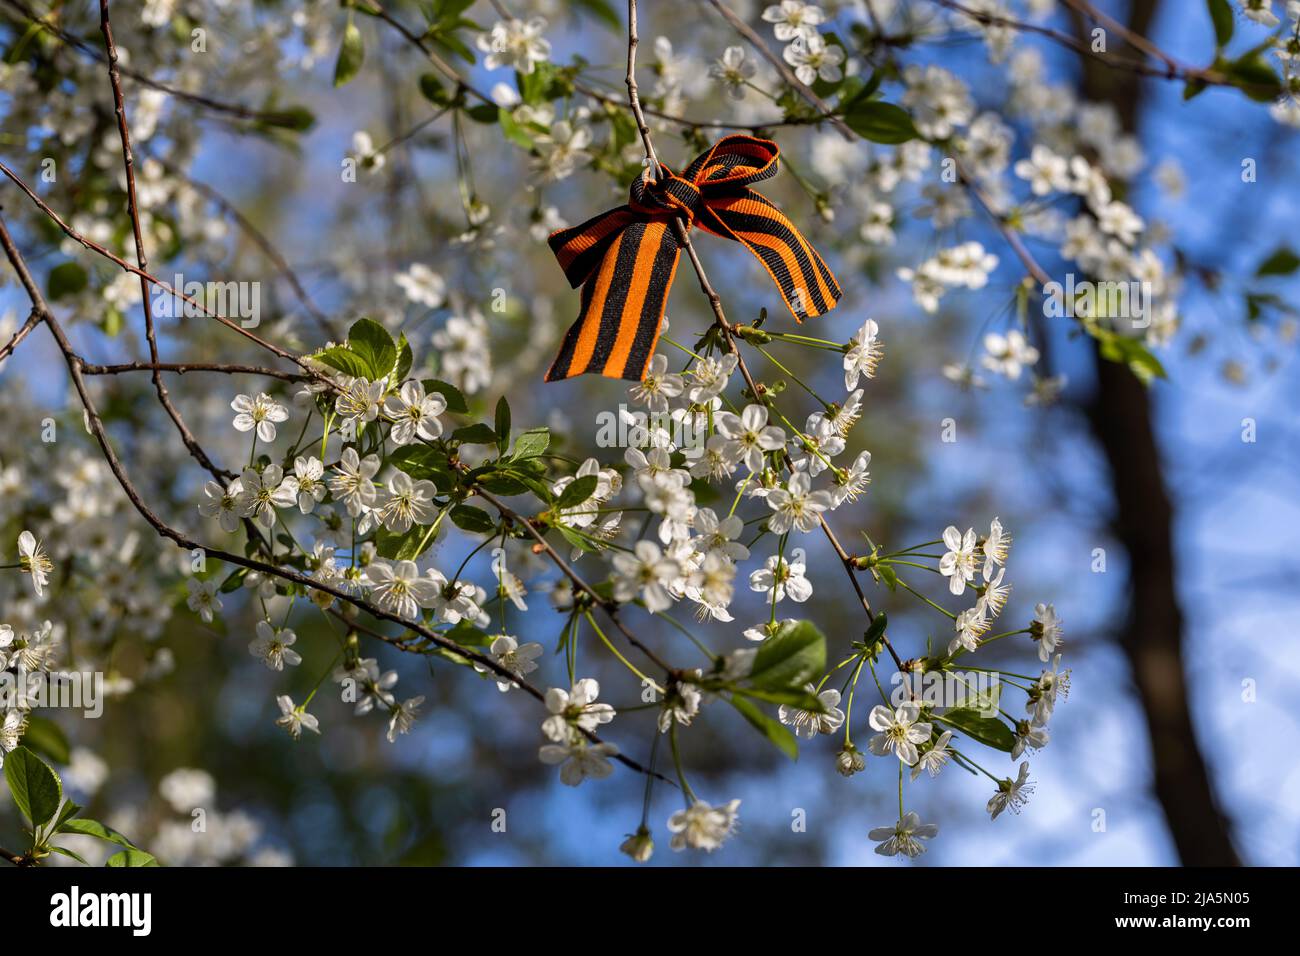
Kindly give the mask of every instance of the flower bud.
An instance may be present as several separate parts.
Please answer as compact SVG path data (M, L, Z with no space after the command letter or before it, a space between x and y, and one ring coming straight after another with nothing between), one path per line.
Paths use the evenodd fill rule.
M865 770L866 761L863 754L852 744L848 744L839 751L836 757L836 766L839 773L846 777L850 777L854 774Z
M620 846L620 850L638 863L647 862L653 854L654 844L648 829L643 826L634 834L629 836Z

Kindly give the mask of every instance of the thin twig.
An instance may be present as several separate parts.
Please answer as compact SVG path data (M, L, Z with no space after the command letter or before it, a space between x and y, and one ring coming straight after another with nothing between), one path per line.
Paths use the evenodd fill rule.
M114 42L109 13L109 0L100 0L100 20L106 51L110 81L125 173L129 216L131 221L137 264L142 273L149 269L140 217L135 175L135 165L118 66L118 53ZM183 443L193 458L216 478L221 479L229 474L217 467L200 445L171 399L160 370L154 367L152 377L159 402L173 422ZM151 363L156 367L160 360L152 311L149 282L141 275L140 286L145 324L145 332Z
M755 32L750 26L721 0L706 0L745 40L779 72L786 83L794 89L820 112L841 134L848 141L856 140L857 136L842 119L834 115L830 107L808 86L802 82L782 59L770 50L760 35Z
M290 382L308 381L310 376L286 372L261 366L232 364L208 363L165 363L132 362L110 365L93 365L83 364L82 370L85 375L114 375L127 372L148 371L173 372L179 374L197 371L231 374L248 374L274 378Z
M1157 67L1143 61L1118 56L1094 50L1092 46L1069 34L1052 28L974 9L956 0L932 0L941 6L964 15L985 26L999 26L1044 37L1083 56L1089 57L1105 64L1145 76L1249 89L1260 85L1239 82L1215 70L1198 68L1178 63L1148 41L1144 40L1154 56L1166 65ZM1130 32L1120 26L1119 31L1124 35Z
M59 227L63 233L86 249L106 258L121 268L138 276L175 297L193 306L207 316L217 321L277 356L293 363L312 375L317 375L300 357L263 339L237 323L209 309L201 302L172 287L169 283L126 261L102 245L86 237L74 229L57 213L23 180L1 160L0 171L19 187L37 207Z
M351 619L346 615L335 608L330 608L329 613L350 628L406 652L417 652L410 642L383 633ZM631 769L675 786L676 782L620 753L612 755L614 759ZM518 687L537 700L544 701L545 696L539 689L523 678L516 676L512 682ZM589 742L597 744L605 742L594 731L577 728Z
M272 263L294 292L297 298L329 339L337 340L343 337L331 320L315 303L297 274L284 256L263 232L228 198L209 184L197 180L167 160L157 159L166 170L184 181L191 187L214 203L235 221L240 228Z
M661 178L660 164L653 145L650 129L646 121L639 97L638 86L635 76L636 55L639 41L636 2L630 0L628 7L628 39L626 84L629 102L645 152L656 182Z
M1062 0L1065 4L1084 16L1114 31L1126 40L1134 48L1164 63L1166 75L1171 79L1188 70L1146 38L1138 34L1095 7L1086 0Z
M761 123L740 123L717 120L702 120L676 115L642 104L643 114L694 131L709 129L732 130L741 130L756 134L765 130L787 127L816 125L828 118L821 115L806 117L792 117ZM575 79L572 85L575 90L601 103L621 109L626 106L627 98L608 93Z
M426 44L422 37L409 29L389 13L375 0L356 0L359 9L364 10L387 24L400 34L407 42L421 51L437 70L454 83L458 91L464 91L485 104L495 106L495 101L487 94L478 89L468 82L445 60Z
M474 492L492 505L503 517L524 527L546 554L569 579L574 586L604 610L624 637L656 666L672 677L679 672L667 664L641 641L623 622L619 614L619 604L611 599L603 597L590 585L563 559L531 520L517 513L495 495L478 485L473 485Z
M35 861L24 855L17 854L0 846L0 857L12 864L19 867L30 867L35 865Z
M6 344L0 348L0 362L9 357L17 347L40 321L39 313L33 311L24 324L17 330Z
M163 83L128 67L120 67L120 73L147 87L202 107L210 111L230 116L234 118L274 126L292 126L297 124L300 118L296 113L271 110L267 111L257 110L238 104L227 103ZM28 20L90 58L104 62L104 55L88 42L72 34L46 19L20 0L1 0Z
M1053 281L1051 277L1032 255L1017 232L1011 228L1004 216L995 211L990 199L977 184L961 160L955 160L955 168L959 179L986 213L1028 271L1041 288Z

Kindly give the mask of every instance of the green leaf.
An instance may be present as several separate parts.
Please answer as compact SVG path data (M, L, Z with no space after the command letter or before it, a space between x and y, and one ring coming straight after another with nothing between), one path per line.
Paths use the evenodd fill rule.
M534 145L533 139L527 130L514 119L512 113L503 108L498 108L498 120L505 138L526 150L531 150Z
M733 707L741 713L749 723L788 757L792 760L798 760L798 747L797 740L787 727L745 698L733 696L729 700Z
M105 866L118 868L125 867L155 867L159 865L156 859L150 854L144 851L136 849L125 849L114 854L105 862Z
M491 534L496 530L496 523L488 512L476 507L467 505L457 505L451 509L450 515L454 524L463 530L475 533Z
M507 399L503 395L498 401L495 410L495 427L499 454L504 455L509 447L511 427L511 414Z
M396 343L388 331L379 323L367 318L361 318L350 327L348 338L348 347L370 368L370 374L364 376L372 381L383 379L393 371L397 360L398 351Z
M539 426L524 431L515 442L512 460L517 461L537 457L545 453L549 445L550 440L549 429L544 426Z
M64 805L60 806L59 811L59 816L55 820L55 832L67 821L83 811L80 805L71 800L64 800Z
M534 70L530 74L515 73L517 88L523 103L530 105L537 105L564 95L563 84L557 82L558 68L550 61L534 64Z
M82 808L70 799L64 801L54 825L54 832L58 831L66 821L78 814Z
M847 78L841 87L840 94L840 112L847 112L851 110L854 104L868 100L880 87L884 78L884 71L878 69L873 71L869 78L864 82L859 75Z
M1237 82L1248 97L1259 102L1270 102L1280 95L1283 89L1281 80L1271 66L1257 53L1252 51L1239 58L1226 64L1223 71L1231 78Z
M891 592L897 591L898 579L897 574L890 565L880 564L876 569L884 582Z
M888 617L887 613L883 611L878 611L864 636L864 641L869 647L883 636L888 625Z
M956 728L974 740L1004 752L1009 752L1014 748L1015 736L1011 728L1000 719L980 716L978 710L962 708L951 710L941 716L940 720Z
M1293 316L1300 315L1300 310L1293 306L1280 296L1274 293L1254 292L1247 292L1244 298L1248 321L1257 321L1266 309L1271 309L1283 314Z
M441 26L445 24L458 22L462 14L468 10L473 4L473 0L437 0L428 8L428 21L431 26Z
M399 384L406 378L413 364L413 353L409 343L403 332L398 338L398 356L393 373L394 384Z
M455 430L452 434L452 439L465 444L481 444L488 445L497 443L497 432L493 427L483 423L475 423Z
M596 490L599 478L595 475L586 475L575 479L564 488L554 506L558 509L565 509L577 506L588 500Z
M801 688L824 671L826 658L825 636L809 621L796 621L784 625L758 648L749 677L750 682L755 688L772 690Z
M735 687L733 693L770 703L784 704L806 710L817 712L822 712L825 708L820 699L802 687L795 689L769 690L741 687Z
M1150 352L1141 340L1105 330L1099 330L1095 333L1099 339L1099 351L1102 357L1110 361L1126 364L1137 378L1147 385L1154 377L1167 378L1166 371L1156 356Z
M465 30L476 34L484 31L482 27L461 15L472 6L472 0L439 0L431 5L423 5L429 26L425 36L437 46L465 59L471 63L475 62L475 54L457 35L458 31Z
M1207 0L1207 4L1214 29L1217 47L1221 48L1226 46L1232 38L1234 31L1234 14L1228 0Z
M886 144L898 144L917 138L919 134L907 112L897 105L881 101L866 100L855 102L843 119L847 125L865 139L874 142Z
M336 345L314 354L311 358L352 377L361 378L370 378L372 371L367 362L347 347L340 345Z
M507 471L497 470L490 470L474 478L475 483L488 491L498 494L509 496L513 496L526 494L529 489L521 480Z
M468 403L462 392L455 386L447 382L435 379L426 379L421 382L427 394L436 393L442 395L447 404L447 411L454 414L468 414Z
M622 31L622 22L619 13L608 0L573 0L573 6L581 8L590 13L608 27L616 31Z
M416 525L406 532L392 532L382 527L376 532L373 540L378 556L391 560L415 560L422 552L421 546L428 531L427 527ZM428 544L432 544L432 537Z
M47 293L50 299L56 300L79 293L88 287L88 275L85 269L77 262L70 261L62 263L50 270L47 279Z
M58 811L62 796L61 784L56 774L47 764L26 747L19 746L4 759L4 773L15 802L23 814L34 827L44 825Z
M73 849L68 849L68 847L51 847L48 852L55 853L59 853L60 856L66 856L71 857L76 861L83 866L90 866L90 860L89 860Z
M106 335L110 337L115 337L119 335L124 325L124 318L120 309L114 306L110 306L105 309L103 318L101 322L101 327Z
M1300 257L1289 246L1281 245L1261 263L1255 273L1257 277L1292 275L1300 266Z
M419 82L420 93L435 106L444 107L450 104L451 100L437 75L430 73L420 75Z
M138 850L138 847L120 832L95 820L83 818L74 818L63 823L58 832L74 833L91 836L129 849Z
M22 738L24 745L60 764L68 764L70 757L70 747L68 739L61 728L47 717L31 716Z
M961 696L960 702L946 711L945 716L961 711L967 711L986 718L996 718L999 708L1002 685L999 681L983 688L978 684L970 686L969 682L958 681L958 689Z
M336 64L333 83L336 88L344 85L353 79L361 68L365 55L363 38L360 30L349 17L343 36Z
M470 63L476 62L476 57L472 49L458 36L452 32L441 32L431 36L434 45L444 51L459 57ZM492 119L478 121L489 122L495 122L495 107L491 104L485 104L482 108L491 114Z
M262 113L259 118L262 124L277 128L286 129L296 132L305 132L313 127L316 121L314 114L304 106L292 106L287 109L270 111Z
M593 552L597 550L590 542L575 531L562 524L555 526L564 538L571 546L585 553Z
M432 446L417 444L411 444L397 449L389 459L390 463L416 480L431 480L440 492L450 491L455 482L446 453Z
M226 579L219 588L219 593L233 593L241 588L248 573L248 568L240 567L230 575Z
M494 635L489 634L463 618L462 620L449 630L444 632L444 636L463 647L485 647L490 645L494 639Z

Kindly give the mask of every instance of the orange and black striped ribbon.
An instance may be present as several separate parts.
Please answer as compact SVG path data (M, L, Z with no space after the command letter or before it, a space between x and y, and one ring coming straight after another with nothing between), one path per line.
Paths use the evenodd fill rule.
M658 180L648 168L632 186L630 202L601 214L581 224L554 232L548 241L573 288L582 286L580 316L565 335L561 350L545 377L548 382L586 374L642 381L657 342L680 251L672 219L745 245L766 268L797 321L830 311L841 296L841 289L821 257L786 217L749 185L777 174L780 150L772 141L740 135L726 137L695 159L680 177L663 165Z

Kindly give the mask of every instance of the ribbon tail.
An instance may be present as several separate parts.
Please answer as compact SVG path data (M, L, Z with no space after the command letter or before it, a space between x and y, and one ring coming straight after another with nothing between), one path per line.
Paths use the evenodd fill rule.
M743 194L710 198L708 205L709 216L702 216L699 221L700 227L740 242L748 248L768 271L793 315L799 323L806 317L822 315L834 308L842 295L842 290L822 258L800 232L776 207L757 192L746 190Z
M607 242L602 255L583 285L579 317L566 333L561 349L546 375L547 383L585 374L599 374L606 377L637 381L643 380L660 333L668 295L680 256L680 247L668 221L642 219L629 224Z
M573 289L583 285L599 266L609 247L628 226L643 219L626 204L604 212L576 226L564 228L551 233L547 241Z

